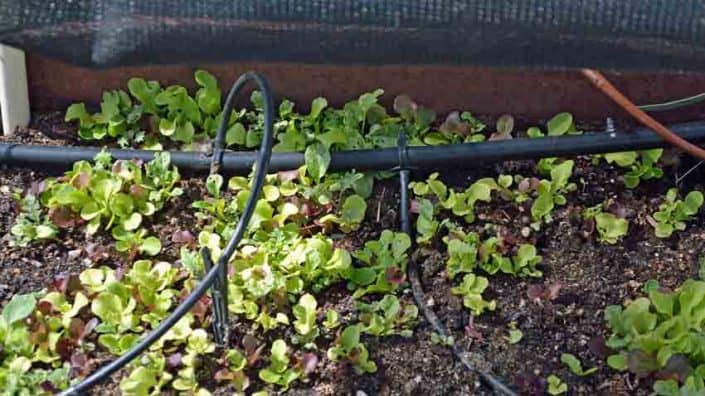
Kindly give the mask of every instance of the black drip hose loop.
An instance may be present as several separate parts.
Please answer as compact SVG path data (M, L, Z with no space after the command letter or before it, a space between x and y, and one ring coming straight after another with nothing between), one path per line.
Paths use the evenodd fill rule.
M79 395L104 380L129 363L157 341L184 316L188 313L219 277L223 280L223 272L227 273L227 263L243 237L253 213L268 171L273 140L273 102L268 83L261 75L251 72L242 75L233 85L228 95L223 112L223 118L220 123L214 146L222 148L225 134L235 98L244 85L251 79L257 84L262 93L264 100L264 132L261 145L257 155L252 188L244 209L232 235L216 264L209 269L202 280L185 300L163 321L130 350L115 360L100 368L81 382L70 387L60 394L64 396ZM204 248L201 252L207 264L210 259L210 252Z

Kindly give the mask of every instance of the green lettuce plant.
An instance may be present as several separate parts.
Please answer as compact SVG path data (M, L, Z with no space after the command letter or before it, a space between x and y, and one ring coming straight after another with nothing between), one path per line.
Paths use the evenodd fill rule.
M134 231L141 225L143 216L151 216L161 208L168 199L180 195L183 191L175 185L179 180L178 170L169 167L169 153L155 153L155 158L143 167L132 161L118 160L111 164L110 157L104 153L97 155L93 165L86 161L80 161L74 164L73 169L60 178L46 180L47 187L40 197L41 203L52 210L52 220L60 226L70 226L79 222L87 222L86 233L94 234L102 225L106 230L114 227L126 231Z
M20 211L10 231L13 236L11 245L24 247L35 241L55 238L58 233L58 229L50 220L48 216L41 211L41 206L35 195L31 194L27 194L23 196L19 193L12 194L19 206Z
M74 103L68 107L65 116L65 121L79 121L78 136L83 140L102 140L107 138L116 139L123 148L135 143L141 143L144 139L145 133L139 128L139 122L143 111L142 107L134 105L128 94L122 90L105 91L102 96L102 101L100 105L101 111L93 114L88 112L84 103Z
M405 233L395 233L385 229L378 240L366 242L363 248L353 254L364 266L349 268L345 275L350 287L357 288L353 294L354 299L372 293L388 293L396 291L405 278L408 257L406 252L411 246L411 241Z
M425 182L418 182L410 183L410 186L415 196L426 198L434 197L438 202L438 208L450 211L455 216L463 217L467 223L472 223L475 219L474 209L477 202L490 202L491 198L491 192L500 188L493 178L485 178L477 180L465 190L461 192L457 192L453 189L449 189L444 183L437 179L439 174L433 172ZM435 226L428 212L428 208L420 208L426 211L419 217L423 217L426 224L417 224L422 226L424 241L430 234L431 236Z
M678 199L678 190L672 187L667 193L663 203L659 205L659 210L650 217L649 221L654 228L656 236L660 238L667 238L671 236L674 231L681 231L685 229L685 221L691 220L698 212L703 203L703 194L698 191L690 191L683 200Z
M443 239L448 251L448 259L446 265L446 272L451 280L461 273L473 273L478 267L490 274L501 272L522 277L527 276L538 277L542 276L542 272L535 267L543 260L537 253L536 248L529 244L521 244L513 257L507 257L501 251L500 246L503 242L500 236L495 236L482 240L477 233L472 232L468 233L449 225L450 231Z
M381 300L370 303L357 302L357 308L361 324L365 325L362 331L369 334L377 336L400 335L404 337L410 337L414 334L412 329L415 325L418 317L418 308L413 304L401 304L395 295L387 294Z
M576 128L572 114L565 112L557 114L547 121L546 126L546 133L542 132L540 128L536 127L531 127L527 129L527 135L531 138L550 136L562 136L568 134L580 134L581 132ZM548 158L543 158L538 161L537 166L539 173L545 176L550 175L553 168L561 163L560 159L553 157Z
M564 352L561 356L561 362L565 364L571 371L574 374L581 377L587 376L596 372L598 367L594 367L587 370L583 369L582 365L579 359L575 356Z
M316 300L312 295L307 293L301 296L298 303L293 307L292 311L295 318L296 318L293 323L294 328L301 337L300 342L309 342L313 340L318 336L319 332L316 322L317 304Z
M327 309L326 312L325 318L323 322L322 321L323 326L327 329L333 329L339 326L340 325L340 321L338 312L332 309Z
M553 208L557 205L564 205L567 201L565 195L578 187L573 183L569 183L573 168L574 163L571 159L552 168L550 172L551 180L541 180L537 188L537 196L532 205L531 210L532 218L537 222L546 221L550 221Z
M626 219L620 218L611 213L603 212L602 209L602 203L593 207L587 208L583 210L582 217L587 220L593 220L598 233L598 240L603 243L614 244L618 242L620 238L628 234L629 221Z
M288 347L284 341L280 339L273 341L271 348L269 360L269 365L259 371L259 375L260 379L267 383L279 385L283 390L287 390L292 382L301 377L302 373L289 367L290 361L287 352Z
M360 335L362 331L362 326L358 324L346 327L341 333L332 347L328 349L327 356L330 360L335 362L344 359L352 365L357 374L369 373L373 373L377 371L377 367L374 361L369 360L369 354L367 349L364 344L360 342Z
M663 153L663 149L652 149L650 150L609 153L604 155L605 160L611 164L615 164L622 168L628 168L629 170L624 176L624 183L626 187L632 189L637 187L642 180L647 180L659 178L663 177L663 170L656 165Z
M548 388L547 391L550 395L560 395L565 393L569 390L567 384L563 382L560 378L552 374L547 377Z
M472 274L466 274L461 284L451 289L451 294L462 296L463 300L464 306L470 309L473 315L477 316L483 313L485 310L494 311L496 307L496 301L487 301L483 299L482 295L489 283L486 278Z
M605 344L615 352L607 358L608 365L617 370L623 371L627 370L641 376L653 376L667 379L654 383L654 391L660 395L676 395L680 392L694 391L698 394L704 391L705 363L702 352L703 326L705 319L705 282L688 279L675 290L669 291L660 288L657 281L649 282L647 297L640 297L622 305L608 306L605 310L605 319L612 333Z

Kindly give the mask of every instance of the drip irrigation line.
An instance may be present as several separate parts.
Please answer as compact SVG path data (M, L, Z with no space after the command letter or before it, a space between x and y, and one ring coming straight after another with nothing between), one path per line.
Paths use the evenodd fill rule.
M637 107L646 112L656 112L667 111L676 109L695 104L705 101L705 93L701 93L699 94L666 102L660 103L648 104L644 105L640 105Z
M672 145L701 160L705 160L705 150L672 132L662 124L647 114L637 106L623 94L603 76L600 72L590 69L583 69L582 74L595 86L641 123L651 129L665 140Z
M518 138L506 140L433 146L411 146L406 149L406 159L410 167L427 170L446 169L496 162L551 157L564 157L665 147L670 144L650 129L641 127L631 132L618 131L612 132L586 132L580 135L542 137L538 138ZM40 169L44 171L63 171L79 160L91 160L102 148L8 144L0 144L0 165L17 166ZM388 170L397 166L399 162L399 154L396 148L342 151L331 153L330 172L354 170L360 171ZM249 174L257 158L257 152L240 152L224 151L219 169L224 174ZM205 153L170 151L172 164L182 170L202 173L210 171L212 158ZM304 164L304 153L272 153L268 171L272 172L295 169ZM670 129L682 138L695 142L705 142L705 121L671 125ZM154 156L154 151L140 150L108 149L114 159L150 161Z
M406 139L404 133L399 137L398 151L399 165L398 165L400 185L400 211L401 229L413 242L413 235L409 213L410 200L408 195L410 178L410 171L406 164L408 160L406 157L407 153ZM424 317L437 333L444 337L448 337L449 333L440 319L428 305L420 279L418 267L410 255L407 264L407 276L410 282L413 296L417 306ZM457 344L453 344L451 348L454 355L463 365L467 370L478 373L483 381L487 384L498 394L509 396L517 396L513 391L488 370L476 367L468 358L465 351Z
M224 115L223 120L228 120L233 104L234 98L249 80L256 82L264 98L264 132L260 149L257 154L252 189L242 214L231 237L216 264L210 268L204 277L189 296L164 320L135 346L115 360L102 367L81 382L70 387L60 394L64 396L79 395L100 382L106 379L138 356L158 340L186 314L207 291L220 275L221 268L226 266L235 249L241 240L252 216L264 182L268 169L273 141L273 103L271 94L267 81L261 76L255 73L249 72L241 76L232 86L224 106ZM200 251L205 262L210 262L210 252L205 248ZM219 136L227 127L227 122L222 122L219 126Z

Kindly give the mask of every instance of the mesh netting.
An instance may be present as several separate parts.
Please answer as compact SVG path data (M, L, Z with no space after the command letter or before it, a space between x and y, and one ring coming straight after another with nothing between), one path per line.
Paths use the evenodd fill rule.
M139 64L210 62L238 60L326 63L411 64L424 63L559 67L583 66L644 69L699 70L705 66L705 2L698 0L400 0L238 0L84 0L62 1L32 0L2 0L0 15L0 41L82 65L103 66Z

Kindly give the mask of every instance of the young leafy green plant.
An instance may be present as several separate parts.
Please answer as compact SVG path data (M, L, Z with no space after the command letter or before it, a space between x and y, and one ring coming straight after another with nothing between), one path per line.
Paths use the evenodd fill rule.
M547 391L550 395L560 395L566 393L568 390L568 386L560 378L552 374L547 377L548 388Z
M451 289L451 293L455 295L459 295L463 297L464 306L470 309L473 315L477 316L483 313L485 310L494 311L496 307L496 301L487 301L483 299L482 294L487 287L489 283L486 278L472 274L466 274L461 284Z
M649 221L654 228L656 236L660 238L669 238L675 230L681 231L685 229L685 221L691 220L698 212L703 203L703 194L699 191L692 191L686 195L684 200L677 199L679 191L675 188L671 188L667 193L664 202L659 206L659 210L650 217Z
M162 245L160 239L154 236L147 236L147 232L145 229L141 228L134 232L128 231L121 227L115 227L112 231L113 237L116 241L115 247L118 252L127 252L130 257L135 257L139 253L149 256L154 256L160 253Z
M355 258L361 261L365 266L350 268L345 277L349 282L349 286L357 288L353 295L355 299L371 293L387 293L396 291L405 278L408 257L406 252L411 247L411 242L407 234L401 233L395 233L388 230L383 230L378 240L366 242L363 249L357 251L353 254Z
M568 160L552 168L550 172L551 180L541 180L537 188L537 197L534 201L531 208L531 213L534 220L538 222L551 220L551 213L555 205L564 205L567 201L564 194L573 191L578 187L573 183L569 183L569 178L571 177L574 163L572 160Z
M510 322L509 325L508 335L504 338L511 344L516 344L520 342L523 337L523 332L520 330L516 328L516 323L514 322Z
M120 89L113 91L107 91L103 93L100 112L93 114L89 114L84 103L75 103L68 107L65 116L65 121L79 121L78 135L83 140L102 140L106 138L117 139L122 147L126 147L133 143L141 143L144 139L144 132L140 131L138 123L142 115L142 107L134 105L128 94Z
M688 388L697 390L696 395L705 389L703 382L705 368L701 352L701 341L705 335L702 325L705 314L705 282L688 279L673 291L667 291L660 288L657 282L649 282L648 296L635 299L622 306L608 306L605 310L605 318L612 333L605 344L616 352L609 356L607 361L610 367L621 371L626 370L641 376L653 375L659 378L678 378ZM661 381L654 383L654 391L658 394L674 394L674 384Z
M300 377L301 373L289 367L290 360L287 353L288 348L286 344L283 340L279 339L272 343L269 361L269 365L259 371L259 378L266 382L279 385L283 390L287 390L291 383Z
M332 222L337 223L343 232L350 232L358 229L364 219L367 207L366 201L360 196L355 194L349 196L344 200L341 211L340 216L332 215L333 214L324 216L319 219L320 223Z
M580 361L578 358L571 354L563 353L561 356L561 360L571 371L574 374L581 377L590 375L597 371L597 367L589 368L591 369L584 370Z
M69 213L53 219L56 222L73 224L76 220L71 218L72 214L79 215L82 220L88 222L86 229L87 234L93 234L103 225L107 230L117 225L127 231L134 231L140 226L143 216L150 216L162 208L167 199L182 194L181 188L174 187L179 179L178 171L168 167L170 161L169 154L165 152L155 154L155 159L146 164L143 168L135 162L120 160L114 162L111 169L107 169L110 163L110 158L103 153L96 156L94 166L84 160L75 163L73 169L60 178L47 180L47 186L40 199L43 205L53 209L55 213L65 213L68 208Z
M593 207L587 208L583 211L582 215L585 220L594 220L598 235L598 240L603 243L612 244L617 243L619 239L628 234L629 221L627 219L619 218L612 213L604 212L602 210L602 203Z
M431 342L436 345L451 346L455 345L455 340L453 336L445 336L434 331L434 332L431 333L430 338Z
M300 342L311 342L318 336L319 332L318 328L316 325L316 318L317 304L316 300L312 295L307 293L301 296L298 303L293 307L292 311L295 318L296 318L293 324L296 331L301 337Z
M557 114L546 122L547 133L542 132L540 128L536 127L530 127L527 131L527 135L531 138L535 138L549 136L560 136L568 134L580 134L574 123L573 116L569 113L563 112ZM538 161L537 166L539 173L546 176L550 175L552 170L559 164L561 163L559 159L554 157L543 158Z
M642 180L648 180L663 177L663 170L656 166L663 152L663 149L651 149L651 150L610 153L604 155L605 160L611 164L615 164L621 167L631 169L624 176L624 183L626 187L632 189L637 187Z
M494 179L490 178L479 179L468 187L465 191L460 192L447 188L445 184L437 179L439 173L434 173L429 176L426 182L418 182L410 183L410 187L416 196L421 197L435 196L439 203L440 208L451 211L453 215L464 217L466 222L471 223L475 220L475 216L474 209L477 202L490 202L492 191L500 189ZM423 235L423 241L430 239L437 227L437 223L433 221L430 215L428 206L425 208L420 208L421 212L420 217L424 219L423 223L417 225L421 227L421 235Z
M436 234L439 228L440 224L437 220L434 219L434 213L435 209L433 203L427 199L420 199L416 201L418 211L418 215L416 223L416 230L418 234L416 240L420 244L429 244Z
M58 233L57 227L52 223L47 215L42 213L40 204L35 195L31 194L22 195L18 193L12 195L19 205L20 211L10 231L13 236L12 245L24 247L35 241L55 238Z
M338 312L332 309L328 309L326 312L326 316L324 321L322 322L323 326L327 329L333 329L339 326L340 324L339 316Z
M342 359L347 360L353 367L357 374L369 373L373 373L377 371L377 367L374 361L369 360L369 354L367 349L364 344L360 342L360 335L362 330L362 326L358 324L346 327L341 333L332 347L328 349L327 356L330 360L336 362Z
M403 307L396 296L387 293L381 300L369 304L363 303L358 303L357 306L361 323L365 325L363 331L369 334L377 336L400 335L404 337L410 337L414 334L412 329L415 325L418 317L418 308L413 304L405 304Z
M447 276L451 279L461 273L472 273L477 266L490 274L494 274L500 271L504 273L520 276L540 277L543 273L535 267L542 261L542 257L538 255L535 246L528 244L523 244L518 247L515 255L511 258L504 256L500 251L499 246L503 243L500 237L491 237L481 242L479 235L473 232L466 233L456 227L446 223L446 225L450 230L449 234L443 238L448 250L448 260L446 266Z

